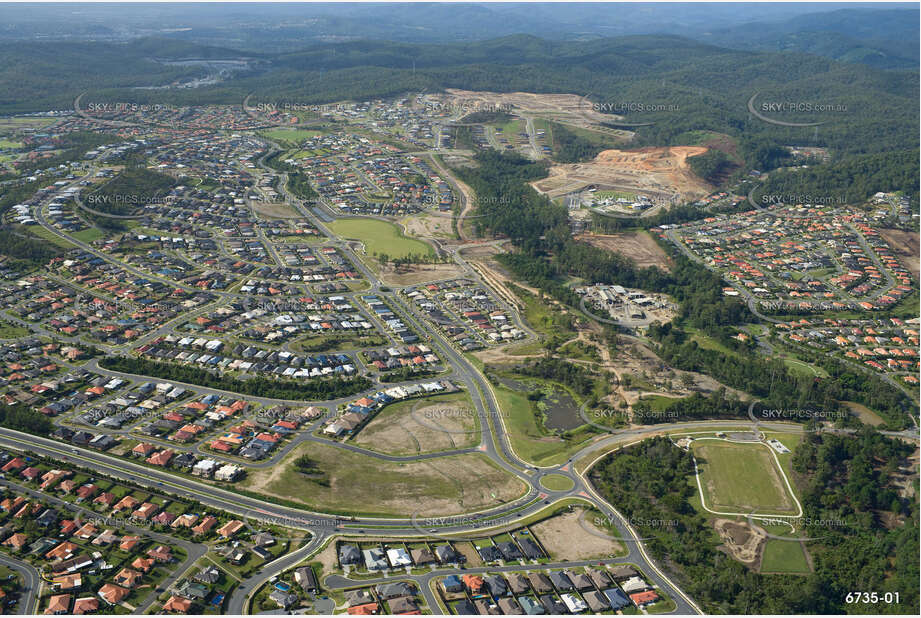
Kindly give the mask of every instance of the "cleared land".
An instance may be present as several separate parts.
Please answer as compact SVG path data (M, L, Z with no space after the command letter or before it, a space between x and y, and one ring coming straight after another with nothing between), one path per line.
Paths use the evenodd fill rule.
M338 219L326 224L336 235L344 238L357 240L363 243L367 255L384 254L388 255L391 259L405 257L411 254L429 256L434 254L433 248L425 242L405 236L398 227L390 223L376 219L351 217Z
M828 377L828 373L823 369L797 359L787 358L783 358L784 363L794 374L819 377Z
M856 402L842 401L841 403L845 406L864 423L876 427L885 423L885 420L877 414L865 406Z
M244 489L291 501L322 512L408 517L414 513L420 516L456 514L478 510L514 500L527 490L522 482L499 468L485 456L478 453L451 456L432 460L407 463L394 463L323 444L310 443L300 445L279 464L265 469L252 470L242 485ZM303 474L294 467L293 461L306 454L315 465L318 475Z
M747 522L717 518L713 523L715 529L723 542L723 547L734 559L756 569L760 559L765 545L766 536L762 530L754 528Z
M666 271L670 271L671 261L663 250L646 231L636 231L608 235L592 234L584 234L576 236L577 240L583 241L596 247L621 254L632 259L640 267L647 267L654 266Z
M893 229L879 229L880 233L887 242L903 264L917 280L919 277L919 270L921 270L921 247L919 244L921 237L918 232Z
M283 203L253 202L252 207L255 212L268 218L277 218L281 219L298 218L301 216L289 206Z
M780 472L768 448L762 444L740 444L714 440L694 441L692 447L698 460L707 506L715 511L796 514L795 503L786 488Z
M400 221L407 233L413 236L428 238L434 238L446 240L454 238L454 233L452 227L452 213L437 213L439 214L425 213L415 214L404 218Z
M380 269L379 275L383 283L390 285L403 286L443 280L460 277L463 275L463 270L454 262L445 264L430 264L404 265L397 267L389 265Z
M604 150L593 161L582 163L557 165L550 168L548 177L531 183L535 189L554 198L578 191L592 185L601 189L648 195L656 203L667 203L674 198L684 202L696 200L712 192L712 187L692 172L686 158L705 153L708 148L696 146L676 146L672 147L650 147L633 150Z
M0 339L15 339L24 337L29 334L29 330L23 327L9 323L4 321L0 321Z
M585 560L608 557L612 555L621 555L625 549L622 544L612 539L604 539L610 532L593 524L592 519L599 513L577 508L570 512L551 517L530 527L554 560ZM581 519L585 512L584 521Z
M583 126L600 126L600 122L611 122L622 117L613 115L603 114L594 110L592 104L579 95L562 93L544 94L525 92L502 93L486 91L473 91L458 89L447 89L444 94L429 94L428 99L437 100L454 109L468 112L482 110L499 110L514 114L532 115Z
M383 453L401 455L442 451L473 446L479 442L478 422L473 405L465 392L423 399L406 401L386 406L353 440L356 444Z

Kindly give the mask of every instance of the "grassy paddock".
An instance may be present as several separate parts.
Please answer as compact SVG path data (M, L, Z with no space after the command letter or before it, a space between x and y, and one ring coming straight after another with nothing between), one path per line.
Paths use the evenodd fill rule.
M391 258L399 258L414 254L428 256L435 255L432 247L424 242L405 236L398 227L390 223L376 219L351 217L338 219L326 225L337 235L345 238L358 240L364 244L367 255L386 254Z

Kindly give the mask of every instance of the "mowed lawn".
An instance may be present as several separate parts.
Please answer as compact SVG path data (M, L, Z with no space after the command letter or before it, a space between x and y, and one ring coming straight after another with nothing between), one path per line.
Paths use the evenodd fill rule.
M781 472L765 444L742 444L711 440L693 442L693 448L701 473L701 481L708 508L722 512L796 514L796 506L785 485Z
M765 573L807 574L811 571L801 543L792 541L777 539L769 539L766 543L763 551L760 572Z
M385 254L391 258L399 258L412 254L429 256L434 254L433 248L422 241L407 237L402 232L396 225L376 219L351 217L338 219L326 224L335 234L343 238L358 240L364 244L367 255Z

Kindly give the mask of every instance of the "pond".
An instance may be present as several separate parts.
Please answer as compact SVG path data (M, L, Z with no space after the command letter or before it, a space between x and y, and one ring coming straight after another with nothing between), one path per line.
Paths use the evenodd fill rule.
M545 383L540 383L533 380L523 380L502 376L497 377L497 381L504 386L515 391L529 393L541 390L545 395L539 402L539 406L543 411L545 416L544 425L549 431L564 431L574 429L585 424L579 413L579 406L575 399L564 389Z
M544 423L547 429L564 431L574 429L585 424L579 413L579 406L572 396L566 391L555 387L552 393L541 401L545 406L545 412L546 418Z

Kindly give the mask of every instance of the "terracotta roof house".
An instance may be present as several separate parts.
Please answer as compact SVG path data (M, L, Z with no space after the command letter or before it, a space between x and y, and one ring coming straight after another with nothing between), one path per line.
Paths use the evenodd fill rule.
M168 511L162 511L159 513L150 520L154 523L166 526L171 525L173 521L177 518L177 515Z
M77 523L72 520L67 519L60 522L60 532L61 536L70 536L74 533L78 526Z
M152 465L161 466L166 466L172 458L175 453L171 450L167 449L154 454L147 458L146 462Z
M108 492L104 492L95 498L93 501L94 504L103 504L107 506L111 506L115 502L116 498L112 493Z
M354 606L348 608L347 612L351 615L373 615L377 613L378 609L377 603L369 603L367 604Z
M145 502L132 513L133 516L141 519L146 520L153 516L159 509L159 506L153 503Z
M130 591L127 589L111 583L107 583L101 587L97 594L110 605L114 605L119 603L130 595Z
M0 470L6 472L15 471L26 467L26 462L22 459L18 457L15 457L5 464Z
M171 550L165 546L161 545L156 548L149 550L147 555L153 559L158 562L170 562L172 558Z
M185 613L189 612L193 602L189 599L173 595L163 604L162 611L166 612Z
M10 547L16 550L20 550L26 545L28 541L28 537L24 534L20 533L15 533L3 542L3 545Z
M55 595L50 597L47 607L44 612L45 615L54 615L69 614L71 599L72 598L70 594L62 594L60 595Z
M56 547L45 554L45 558L51 560L67 560L73 556L80 547L70 541L66 541L61 543Z
M649 590L648 591L638 592L629 595L631 599L638 607L641 606L653 603L659 600L658 594L655 591Z
M464 574L462 579L469 592L472 594L480 594L484 592L484 581L482 577L478 575Z
M93 597L84 597L76 600L73 609L73 614L78 615L82 615L95 612L99 609L99 602L97 598Z
M134 588L143 578L143 574L128 568L124 568L116 574L113 579L116 584L129 588Z
M82 576L78 573L74 573L52 578L52 588L56 591L65 591L72 590L82 587Z
M229 538L233 536L246 526L242 521L236 520L232 520L217 530L218 534L224 538Z
M197 535L207 534L213 527L219 521L213 516L209 515L202 519L197 525L192 528L193 532Z
M131 563L131 567L139 572L146 573L152 569L156 561L152 558L148 558L138 557Z
M118 512L122 510L129 509L134 509L140 504L139 500L130 495L126 495L114 505L113 512Z
M156 445L149 443L140 443L132 449L131 453L136 456L148 457L157 449Z
M33 480L41 475L41 471L35 467L29 467L21 471L21 476L27 480Z
M129 535L122 538L119 544L119 549L123 551L130 551L140 542L140 536Z

